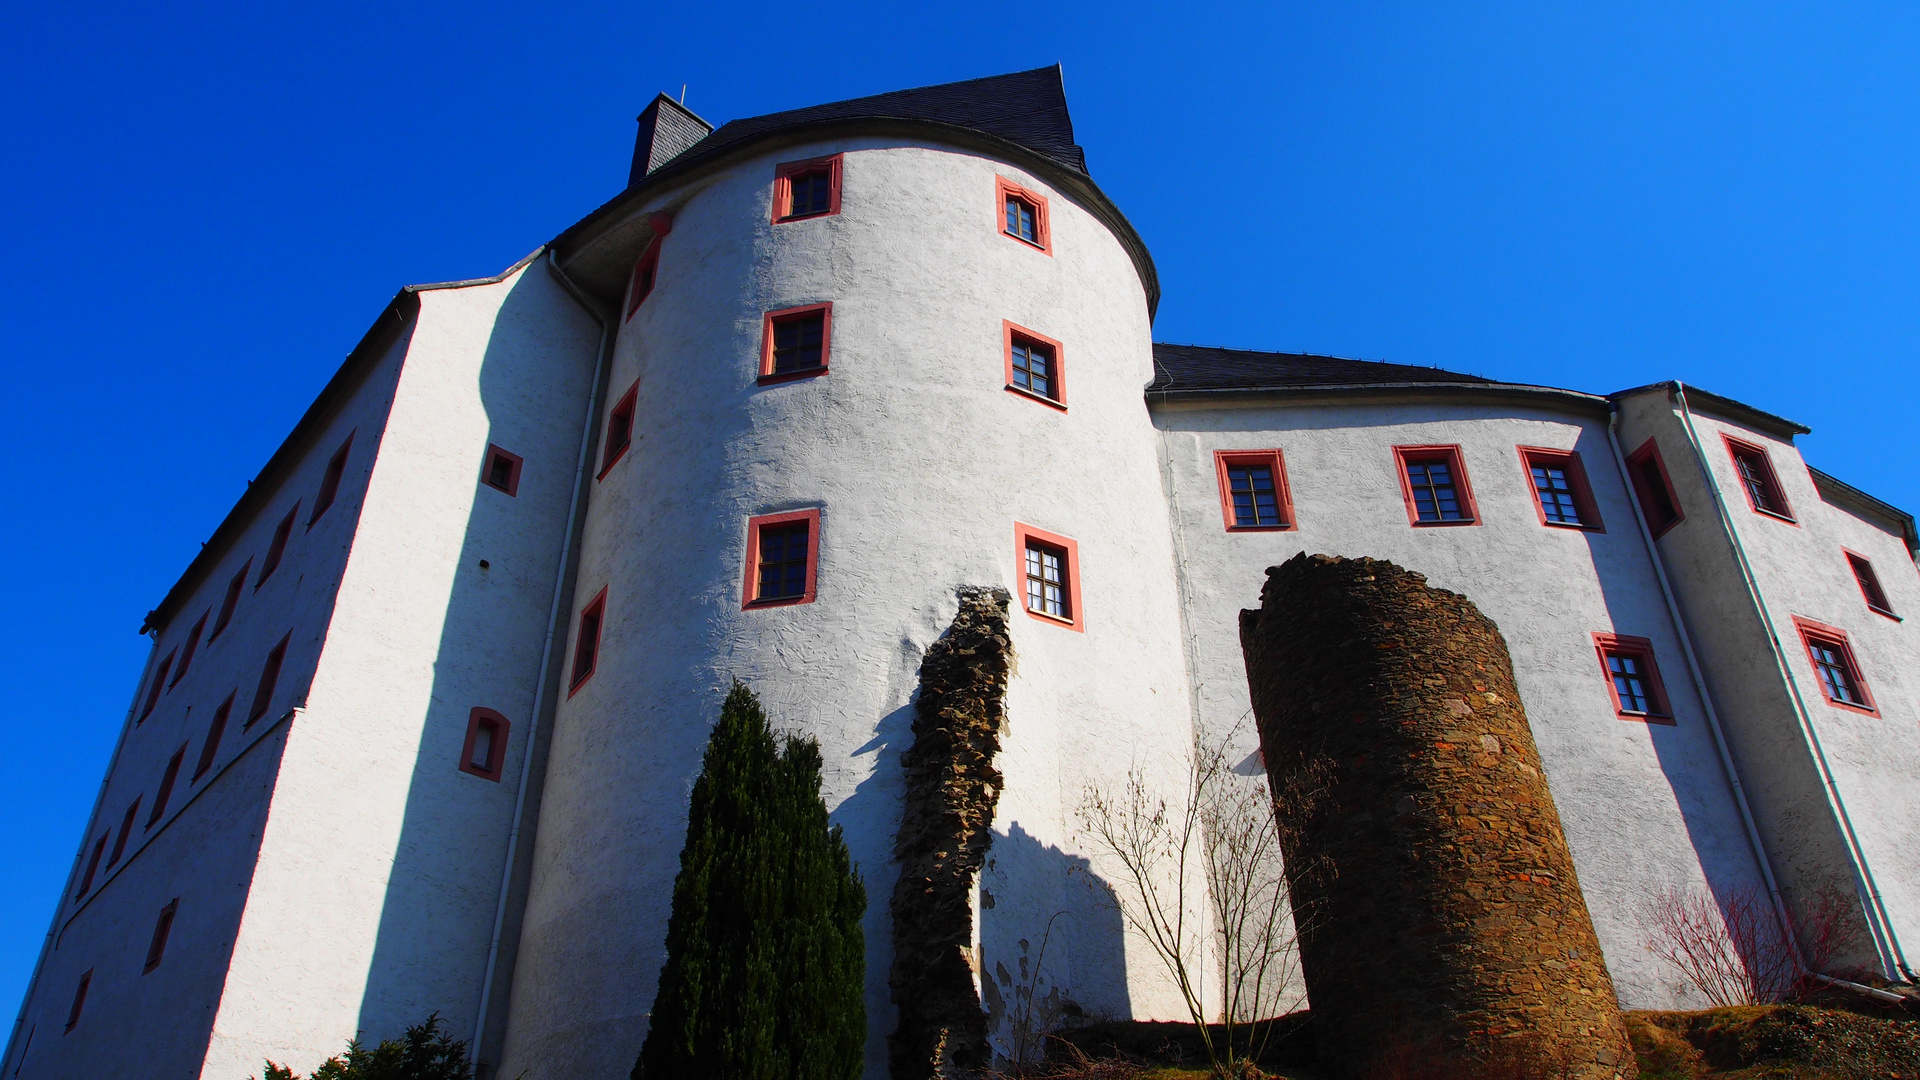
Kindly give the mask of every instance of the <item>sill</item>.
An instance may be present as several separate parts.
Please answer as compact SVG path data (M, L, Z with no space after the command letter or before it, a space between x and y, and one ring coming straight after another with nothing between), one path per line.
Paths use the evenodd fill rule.
M743 610L749 610L799 605L812 603L816 597L812 594L806 594L801 596L763 599L755 599L743 605Z
M1295 530L1296 526L1294 523L1284 523L1278 525L1264 526L1247 526L1233 525L1225 527L1227 532L1232 533L1286 532Z
M1620 720L1668 726L1677 726L1677 720L1670 715L1658 713L1646 713L1626 711L1618 711L1617 716Z
M780 216L774 220L776 224L815 219L838 214L839 210L828 210L809 214Z
M830 369L826 364L820 366L779 373L764 373L758 376L757 385L770 385L826 375Z
M1050 406L1062 412L1068 411L1064 402L1009 383L1004 388L1009 392Z
M1649 532L1653 539L1657 540L1661 538L1684 521L1684 518L1676 518L1662 526L1656 528L1649 526Z
M1411 523L1413 528L1439 528L1465 526L1473 526L1481 523L1476 519L1465 518L1456 520L1415 521Z
M1051 254L1050 248L1042 243L1024 238L1007 231L1003 228L1002 235L1006 237L1040 252L1044 254Z
M1798 526L1797 520L1792 516L1774 511L1753 507L1754 512L1793 525Z
M1904 622L1903 618L1892 611L1869 604L1869 609L1877 614L1890 619L1896 622Z
M1596 525L1567 523L1562 522L1542 521L1543 526L1548 528L1579 532L1601 534L1605 533L1604 527Z
M1843 710L1873 717L1880 717L1877 708L1838 701L1823 695L1823 698L1829 706Z
M592 679L594 672L590 671L584 675L571 683L568 690L568 698L570 699Z
M1066 618L1030 608L1025 608L1026 612L1033 617L1057 624L1070 629L1077 629L1075 622L1072 618Z
M621 447L596 475L596 481L603 479L624 457L627 452L632 448L632 441L630 440Z

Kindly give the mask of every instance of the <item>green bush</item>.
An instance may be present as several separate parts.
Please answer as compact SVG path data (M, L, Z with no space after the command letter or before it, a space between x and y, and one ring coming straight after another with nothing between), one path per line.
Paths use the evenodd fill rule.
M471 1080L472 1074L465 1042L452 1039L443 1028L444 1021L435 1012L422 1024L411 1026L400 1040L383 1040L374 1049L367 1049L358 1038L350 1040L345 1057L334 1056L313 1072L308 1080ZM269 1061L265 1063L265 1080L300 1080L290 1069Z
M791 737L776 740L756 696L737 680L723 705L692 793L688 831L672 898L667 950L651 1015L651 1027L631 1076L639 1080L853 1080L861 1073L866 1021L863 997L865 892L838 827L830 827L820 790L822 756L815 741Z

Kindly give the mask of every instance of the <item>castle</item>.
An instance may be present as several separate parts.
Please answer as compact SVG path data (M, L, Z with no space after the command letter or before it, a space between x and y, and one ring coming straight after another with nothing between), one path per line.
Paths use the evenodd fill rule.
M388 1038L437 1009L492 1076L624 1078L645 1034L691 785L718 702L735 676L757 689L776 722L819 739L829 805L868 883L869 1077L887 1075L893 855L920 663L972 586L1014 597L994 842L977 883L974 964L990 1014L1051 922L1037 986L1087 1016L1183 1018L1178 993L1098 895L1110 872L1075 823L1082 792L1130 773L1178 798L1195 744L1232 739L1253 754L1237 612L1256 605L1265 569L1302 552L1386 558L1470 599L1499 626L1609 970L1628 1007L1698 1004L1648 950L1645 899L1670 888L1847 897L1858 969L1907 981L1920 931L1920 630L1914 518L1802 462L1794 422L1678 382L1592 394L1388 363L1154 343L1159 281L1145 244L1086 171L1056 67L709 125L663 95L646 108L626 189L498 276L400 290L143 626L154 642L0 1069L5 1078L255 1076L266 1058L308 1071L356 1032Z

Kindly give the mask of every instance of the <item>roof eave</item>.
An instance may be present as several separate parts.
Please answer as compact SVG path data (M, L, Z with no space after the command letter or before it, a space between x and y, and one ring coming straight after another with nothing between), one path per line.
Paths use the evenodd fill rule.
M1214 388L1149 389L1145 392L1149 403L1204 405L1213 402L1244 401L1263 399L1400 398L1442 397L1549 402L1561 407L1603 416L1609 406L1606 398L1576 391L1526 384L1484 383L1420 383L1384 383L1284 385Z
M1808 470L1820 495L1824 500L1851 510L1877 516L1896 527L1900 531L1911 558L1920 563L1920 535L1914 516L1816 468L1808 465Z
M1790 442L1795 436L1809 434L1812 429L1802 424L1698 387L1675 380L1648 384L1611 393L1606 397L1615 401L1644 393L1658 391L1672 395L1684 389L1690 403L1703 405L1710 411L1763 432Z

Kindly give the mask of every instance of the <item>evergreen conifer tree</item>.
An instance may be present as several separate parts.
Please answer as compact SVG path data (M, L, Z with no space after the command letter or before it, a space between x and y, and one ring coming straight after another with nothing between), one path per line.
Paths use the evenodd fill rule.
M673 893L667 947L646 1041L631 1076L636 1080L853 1080L861 1073L865 1037L863 932L865 892L838 827L830 827L820 792L822 758L815 741L790 737L776 740L756 696L736 680L709 740L691 799L688 833Z

